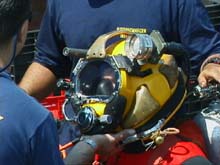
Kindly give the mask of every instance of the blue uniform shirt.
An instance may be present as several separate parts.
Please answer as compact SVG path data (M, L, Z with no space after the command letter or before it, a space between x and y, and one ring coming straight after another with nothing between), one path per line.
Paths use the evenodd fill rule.
M139 33L147 33L153 30L159 30L167 42L171 41L180 42L191 53L192 74L198 74L201 63L209 55L220 51L220 37L210 22L207 12L200 0L132 0L53 0L49 0L42 24L37 44L37 48L38 52L35 60L40 63L48 67L58 78L69 76L72 62L77 61L68 57L62 57L62 51L65 46L76 48L86 49L89 48L96 38L102 34L115 30L127 30Z
M3 165L59 165L63 164L62 158L60 157L60 153L58 149L58 141L55 123L53 118L49 111L44 108L33 98L29 96L23 91L19 88L16 85L11 79L9 75L5 72L0 73L0 144L1 142L0 151L0 164Z

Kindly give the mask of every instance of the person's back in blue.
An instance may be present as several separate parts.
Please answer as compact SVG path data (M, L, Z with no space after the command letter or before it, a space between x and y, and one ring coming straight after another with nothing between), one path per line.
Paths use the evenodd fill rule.
M47 165L64 164L58 149L58 142L56 126L54 120L49 111L48 111L33 98L29 96L14 83L10 76L9 69L8 69L15 56L22 48L24 44L28 27L28 19L31 15L30 0L0 0L0 140L1 144L0 151L0 165L31 165L29 164L37 165Z

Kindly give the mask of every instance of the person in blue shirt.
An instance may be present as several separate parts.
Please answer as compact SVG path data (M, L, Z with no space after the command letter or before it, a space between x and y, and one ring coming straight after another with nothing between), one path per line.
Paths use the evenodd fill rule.
M56 85L56 81L60 78L67 78L70 74L71 68L75 66L78 58L68 57L62 56L63 47L69 47L83 49L88 49L98 36L114 30L126 30L138 33L149 33L153 30L159 30L166 42L174 41L182 44L190 54L190 60L191 66L190 75L195 75L199 77L198 81L201 86L207 86L208 82L212 80L220 81L220 66L211 60L213 58L220 58L220 34L216 31L211 23L205 7L200 0L139 0L134 2L133 0L84 0L80 1L76 0L48 0L46 9L40 30L37 42L37 52L34 61L29 67L19 85L22 88L29 94L40 100L50 94Z
M200 71L200 67L203 61L209 56L220 52L220 35L216 31L211 23L203 4L200 0L166 0L168 1L157 0L153 1L149 0L140 0L137 2L130 0L101 0L87 0L79 3L77 0L48 0L45 13L37 42L37 53L34 61L27 71L19 85L30 94L40 100L49 94L55 85L58 78L69 76L71 68L76 62L78 58L64 57L61 52L65 46L75 48L88 49L97 37L105 33L115 30L126 30L139 33L149 33L153 30L159 30L166 42L173 41L181 43L190 52L191 70L191 75L198 75ZM200 84L206 84L206 77L212 77L220 81L219 74L212 75L212 69L219 66L211 66L211 72L206 72L206 66L201 73Z
M10 74L10 66L13 61L15 56L19 53L23 46L26 38L26 34L28 30L28 24L31 13L31 5L30 0L0 0L0 140L1 144L0 151L0 165L7 165L60 165L64 164L64 162L59 151L58 144L58 138L56 125L51 113L38 103L36 99L30 96L16 85ZM118 150L115 143L129 136L134 134L134 130L126 130L114 135L97 135L89 137L76 145L71 151L70 157L76 155L75 159L70 161L68 157L65 163L76 164L81 164L90 162L94 155L93 147L99 153L105 152L106 153L113 153ZM90 155L85 159L82 155L78 155L79 152Z
M50 113L43 108L35 99L29 96L22 90L16 86L10 75L10 64L12 63L15 56L23 47L28 29L28 20L31 15L31 5L29 0L1 0L0 3L0 92L0 140L1 144L0 151L0 164L6 164L11 165L15 164L19 165L32 164L63 164L63 160L62 160L58 149L57 134L54 120Z

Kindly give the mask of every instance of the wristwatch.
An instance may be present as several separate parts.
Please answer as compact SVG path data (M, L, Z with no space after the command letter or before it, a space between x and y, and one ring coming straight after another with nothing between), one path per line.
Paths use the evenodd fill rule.
M208 64L209 63L220 64L220 58L216 57L208 59L204 65L204 66Z
M205 61L204 62L201 67L201 70L203 70L203 69L207 64L211 63L216 64L220 64L220 55L219 57L215 56L210 58L209 58Z

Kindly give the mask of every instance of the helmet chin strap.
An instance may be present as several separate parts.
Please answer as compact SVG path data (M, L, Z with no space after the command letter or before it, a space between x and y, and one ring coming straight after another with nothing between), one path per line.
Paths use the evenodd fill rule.
M13 38L12 51L11 58L8 64L6 65L2 68L0 68L0 73L6 70L12 63L13 62L16 55L16 51L17 39L18 38L17 35L18 37L17 32Z

